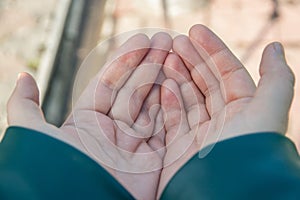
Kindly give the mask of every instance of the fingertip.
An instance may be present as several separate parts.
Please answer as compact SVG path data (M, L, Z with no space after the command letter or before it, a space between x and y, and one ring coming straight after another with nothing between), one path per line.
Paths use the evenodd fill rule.
M17 79L18 80L22 79L22 78L27 76L31 76L29 73L25 72L20 72L19 74L18 72Z
M189 37L188 37L184 35L178 35L178 36L174 38L173 44L173 48L174 52L179 55L181 59L184 63L187 68L191 71L194 67L195 66L203 61L197 52Z
M225 49L228 49L224 42L211 30L207 27L203 25L199 24L197 24L192 27L189 31L189 37L192 43L197 50L199 54L203 56L203 55L208 56L212 55Z
M169 35L169 34L163 32L159 32L152 36L150 43L151 42L149 49L149 51L144 56L141 63L138 64L149 64L152 66L158 67L160 68L163 64L168 54L172 47L172 39Z
M173 81L175 80L168 78L170 79L166 79L163 83L162 86L165 88L169 89L178 87L176 81Z
M200 24L196 24L192 26L189 30L189 34L190 36L194 36L198 34L199 32L204 31L209 31L208 27L204 26L206 25Z
M295 76L292 70L288 65L286 61L285 56L284 48L282 44L278 42L272 42L266 46L263 52L263 53L260 66L260 75L262 76L267 73L270 74L276 74L281 77L292 82L293 86L295 83Z
M141 42L149 43L150 41L149 37L145 34L143 33L138 33L134 35L134 36L129 39L130 41L130 39L135 40L139 40Z
M181 51L179 50L183 48L187 46L185 45L181 45L184 44L190 43L190 41L189 37L188 37L184 35L179 35L175 37L173 41L173 47L174 51L179 52ZM184 48L183 51L185 50Z
M137 33L131 37L124 43L123 44L120 48L120 52L125 53L127 53L132 51L141 50L145 50L149 49L151 42L149 38L146 34L142 33Z
M32 75L26 72L21 72L20 74L19 72L17 79L17 84L14 93L16 95L20 98L24 98L32 100L38 104L39 104L39 92L37 84L35 80Z
M207 42L211 40L211 37L215 37L215 35L209 28L204 25L200 24L195 24L197 25L192 26L189 31L189 38L193 41L195 41L199 43L204 45L205 47L205 42Z
M43 116L42 112L39 107L39 93L37 85L32 75L25 72L23 72L18 75L17 82L13 92L10 97L7 103L7 120L9 125L15 125L29 127L31 127L35 124L30 124L26 122L32 122L36 120L43 121Z
M20 72L17 77L17 81L25 79L31 81L35 82L33 76L27 72Z
M283 46L280 42L273 42L269 44L265 47L265 48L263 52L263 55L271 56L276 59L278 59L283 62L286 63L284 47Z
M135 41L136 39L139 43L140 41L140 44L144 44L144 46L149 47L150 45L150 41L151 43L150 39L146 34L142 33L138 33L136 36Z
M285 56L285 54L283 45L279 42L274 42L272 43L273 47L277 53L278 54L283 56L284 58Z
M179 35L177 35L174 39L174 41L189 40L188 36L181 34Z
M164 64L165 68L171 69L172 68L177 69L177 66L176 68L179 59L181 58L178 58L178 55L172 52L170 52L166 58L165 62Z
M180 85L191 80L188 70L181 59L178 55L174 53L170 53L166 59L164 65L163 69L165 74L167 77L168 78L173 79Z
M173 42L172 38L168 33L164 32L159 32L155 34L154 34L151 39L151 48L157 48L161 50L164 50L169 51L172 47Z
M274 42L267 45L263 52L263 53L260 65L260 73L261 77L259 81L255 96L256 101L260 104L264 104L264 113L269 113L270 119L279 119L278 121L284 122L282 127L286 129L286 121L291 104L294 94L295 76L291 69L286 63L284 58L280 58L284 56L284 51L282 46L279 42ZM277 128L278 132L282 129Z

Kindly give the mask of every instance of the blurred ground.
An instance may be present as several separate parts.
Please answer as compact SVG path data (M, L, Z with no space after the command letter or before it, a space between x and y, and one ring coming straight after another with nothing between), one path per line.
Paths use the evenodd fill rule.
M104 23L99 36L99 42L113 35L138 28L149 27L165 27L185 34L193 24L200 23L207 25L219 35L232 50L243 62L256 81L259 80L258 67L263 49L268 43L276 40L282 42L286 49L286 54L289 64L293 69L296 75L296 79L300 80L300 0L284 0L278 1L278 10L274 14L275 1L267 0L263 1L259 0L164 0L107 0ZM57 0L46 1L26 0L1 0L0 5L0 87L1 95L0 100L1 120L4 120L5 103L14 84L17 72L25 70L33 70L38 64L38 59L44 48L43 43L47 36L47 32L51 26L51 20ZM289 130L289 134L300 139L300 123L296 121L300 118L300 82L296 80L295 97L292 108Z

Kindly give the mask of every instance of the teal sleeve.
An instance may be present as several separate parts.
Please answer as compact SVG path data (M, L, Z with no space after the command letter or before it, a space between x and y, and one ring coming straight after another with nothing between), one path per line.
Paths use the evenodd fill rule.
M6 132L4 139L0 144L0 199L7 199L11 200L18 199L28 199L32 200L39 199L47 200L70 199L74 200L79 199L134 199L117 181L98 164L84 154L72 147L62 142L52 138L44 134L31 130L18 127L10 127Z
M163 193L161 199L181 199L222 200L230 200L277 199L288 200L293 199L297 200L300 199L300 160L296 149L293 143L285 137L276 133L257 133L231 139L217 143L206 157L201 159L196 155L185 164L169 183Z

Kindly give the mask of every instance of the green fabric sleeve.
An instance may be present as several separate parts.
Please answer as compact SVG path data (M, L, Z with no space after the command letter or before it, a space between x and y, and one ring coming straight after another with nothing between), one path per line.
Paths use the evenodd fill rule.
M212 150L206 157L201 159L196 155L185 165L178 172L169 183L163 193L161 199L272 199L300 199L300 161L294 144L285 137L275 133L257 133L227 140L217 143ZM131 195L108 173L94 161L74 148L62 142L35 131L18 127L9 127L0 146L0 199L103 199L134 199Z
M186 164L181 168L168 184L160 199L181 199L222 200L273 199L282 199L286 200L293 199L300 199L300 163L298 154L294 145L289 139L276 133L256 133L234 138L220 142L215 145L207 156L201 159L196 155Z
M125 199L134 199L108 172L106 172L103 168L90 158L74 148L62 142L35 131L18 127L11 127L7 129L4 139L0 144L0 199L7 199L11 200L18 199L28 199L32 200L39 199L47 200L67 199Z

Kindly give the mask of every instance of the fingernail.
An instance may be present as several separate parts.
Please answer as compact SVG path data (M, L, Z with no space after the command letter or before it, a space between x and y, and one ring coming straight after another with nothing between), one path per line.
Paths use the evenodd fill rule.
M281 43L278 42L274 42L276 43L273 43L274 48L278 56L282 61L286 63L285 54L284 49Z
M276 42L272 45L274 45L274 48L277 53L283 55L284 57L284 50L282 44L278 42Z

